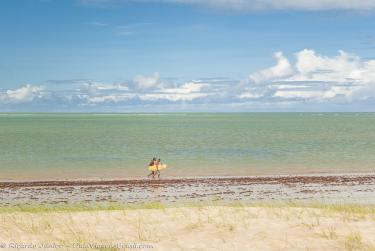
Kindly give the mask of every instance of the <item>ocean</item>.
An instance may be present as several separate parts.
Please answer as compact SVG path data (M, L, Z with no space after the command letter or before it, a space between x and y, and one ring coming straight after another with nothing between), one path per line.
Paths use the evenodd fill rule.
M147 165L154 156L159 158L169 167L162 173L162 177L264 175L326 173L358 173L375 171L375 113L185 113L131 114L16 114L0 114L0 180L84 179L142 178L148 174Z

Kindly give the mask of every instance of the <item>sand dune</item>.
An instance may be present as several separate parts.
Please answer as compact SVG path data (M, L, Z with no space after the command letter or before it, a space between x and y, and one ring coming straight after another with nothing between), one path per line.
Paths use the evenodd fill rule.
M13 245L30 245L34 248L48 245L57 247L61 250L118 250L132 244L144 245L139 249L130 248L121 250L252 250L375 250L375 209L357 206L338 208L337 207L319 208L276 206L196 206L188 207L140 209L73 211L11 212L0 212L0 241L5 249Z

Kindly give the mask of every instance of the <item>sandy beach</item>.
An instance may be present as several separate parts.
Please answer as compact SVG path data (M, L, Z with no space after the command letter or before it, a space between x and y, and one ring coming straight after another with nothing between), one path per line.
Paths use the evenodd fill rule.
M238 204L229 206L221 206L167 207L149 205L148 209L139 209L87 210L53 210L6 212L0 213L0 240L3 250L13 250L15 246L20 249L49 250L55 249L62 250L200 250L344 250L375 250L375 207L341 206L279 206L265 205L243 206Z
M18 182L0 182L1 201L0 212L0 242L2 250L26 249L41 250L232 250L375 250L375 174L343 174L341 175L318 175L231 177L222 177L150 180L142 179L120 180L66 180Z
M223 177L174 178L157 180L143 179L115 180L66 180L18 182L0 182L0 206L44 204L64 204L95 203L102 202L131 204L153 202L159 202L167 204L190 201L198 202L225 201L255 202L260 201L315 201L331 203L350 203L375 204L375 174L344 174L318 175L291 175L269 176Z

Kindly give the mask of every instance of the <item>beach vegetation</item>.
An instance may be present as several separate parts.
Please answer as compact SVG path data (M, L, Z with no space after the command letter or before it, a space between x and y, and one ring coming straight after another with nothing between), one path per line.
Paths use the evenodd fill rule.
M345 248L347 251L362 250L364 249L364 245L361 234L358 232L353 232L345 236L344 240L344 244Z
M0 241L13 240L15 235L27 240L38 240L42 242L55 242L59 244L68 245L72 242L81 243L135 242L162 245L169 243L186 250L204 250L211 245L226 250L230 250L238 238L247 238L239 240L247 245L254 242L260 245L270 245L263 248L282 246L305 249L311 246L313 250L317 250L314 245L323 249L330 247L339 247L343 250L373 250L373 239L371 235L373 219L373 205L315 205L311 207L301 203L274 203L253 204L225 203L205 204L201 203L172 205L158 202L146 204L108 204L36 206L13 207L1 208L0 219ZM202 240L207 238L211 241L204 243L192 240ZM308 240L309 246L301 246L304 241ZM214 241L221 239L226 240L220 244ZM351 218L343 218L342 215L351 215ZM368 233L363 231L363 227L367 227ZM355 217L358 213L362 217ZM191 240L186 243L182 240Z

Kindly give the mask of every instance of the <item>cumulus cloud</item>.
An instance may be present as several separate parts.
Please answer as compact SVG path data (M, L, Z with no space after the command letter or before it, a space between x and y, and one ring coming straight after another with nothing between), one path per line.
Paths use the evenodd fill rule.
M4 103L25 103L30 102L38 98L42 98L43 94L42 93L43 88L40 86L33 86L29 84L28 84L16 89L10 89L5 91L4 93L0 93L0 101Z
M277 60L277 64L273 67L256 72L250 75L249 77L252 81L256 83L260 83L274 79L285 77L292 75L294 71L288 59L283 56L282 52L278 52L274 54L275 59Z
M317 55L315 51L306 49L296 53L297 61L295 65L298 73L291 78L293 80L298 80L305 81L303 80L316 81L325 81L346 82L354 77L358 70L361 70L361 63L360 58L354 55L349 54L343 51L339 51L339 55L332 57Z
M264 108L269 110L298 109L302 106L309 109L321 105L319 110L325 110L327 106L345 105L345 110L355 107L364 107L369 110L375 102L375 60L363 59L356 55L341 50L335 55L322 55L310 49L305 49L295 53L292 57L285 56L281 51L274 54L276 62L273 66L252 73L242 80L219 78L198 79L189 81L163 79L158 72L151 75L140 75L125 83L109 83L95 82L88 80L72 80L47 82L43 85L25 85L15 89L0 90L0 109L17 110L17 107L34 107L45 110L55 107L67 110L77 108L99 110L104 107L108 110L119 110L119 106L131 109L133 107L167 107L170 111L174 106L177 110L180 104L185 107L194 106L204 110L210 106L213 110L222 109L227 111L231 109L246 109L243 107L250 106L257 110Z
M156 72L149 76L141 75L139 75L134 78L134 81L137 87L141 89L145 89L159 87L163 84L160 81L160 74L157 72Z
M317 0L313 1L309 0L286 0L282 1L278 0L78 0L83 4L88 5L101 6L110 4L111 5L123 2L131 2L172 3L179 4L200 5L218 8L223 8L237 10L305 10L309 11L328 10L371 10L375 9L375 0L364 0L360 1L352 0Z
M277 61L275 66L256 72L250 75L248 81L249 87L238 97L245 98L257 98L261 92L263 97L273 98L294 99L302 99L302 100L323 102L335 100L354 101L365 100L375 98L375 60L364 60L357 56L340 50L337 56L327 56L321 55L310 49L305 49L295 54L295 62L293 64L280 53L276 53L275 56ZM252 88L252 92L248 91Z

